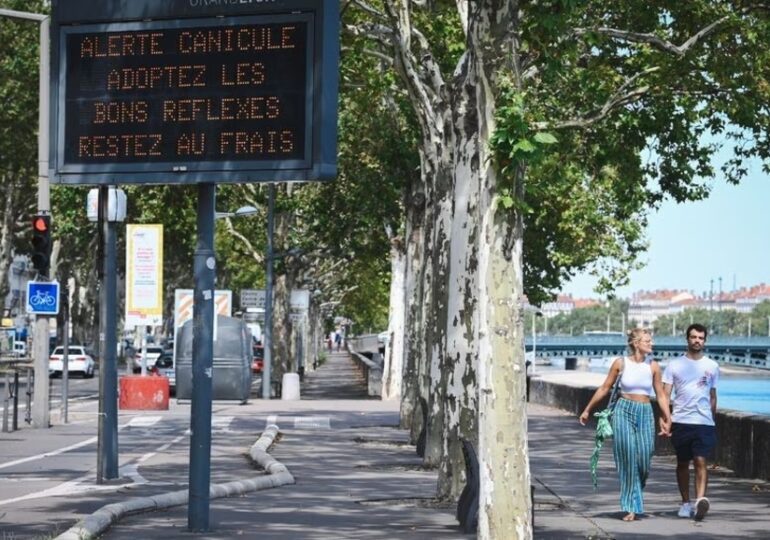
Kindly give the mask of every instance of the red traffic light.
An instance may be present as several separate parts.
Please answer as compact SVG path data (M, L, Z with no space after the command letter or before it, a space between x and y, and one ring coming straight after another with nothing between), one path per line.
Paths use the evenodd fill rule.
M49 229L49 223L47 217L43 216L36 216L33 220L33 226L34 230L41 232L47 232Z

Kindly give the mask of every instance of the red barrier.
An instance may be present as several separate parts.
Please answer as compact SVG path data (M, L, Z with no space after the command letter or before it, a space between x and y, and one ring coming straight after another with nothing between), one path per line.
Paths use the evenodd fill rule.
M169 382L166 377L156 376L122 376L119 380L119 409L126 410L169 410Z

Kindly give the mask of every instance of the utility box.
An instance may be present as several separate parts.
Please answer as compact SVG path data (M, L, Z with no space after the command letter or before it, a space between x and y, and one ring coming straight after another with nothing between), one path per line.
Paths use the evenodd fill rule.
M242 319L218 315L216 322L216 338L213 345L212 400L235 400L243 402L248 400L251 389L252 339L250 331ZM180 327L176 336L176 395L178 399L192 399L192 389L193 320L189 320Z

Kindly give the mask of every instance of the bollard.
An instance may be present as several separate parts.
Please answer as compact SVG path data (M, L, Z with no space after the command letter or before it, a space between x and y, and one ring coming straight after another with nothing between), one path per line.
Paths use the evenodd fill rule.
M12 426L12 430L14 431L18 430L18 401L19 381L19 377L18 370L14 370L13 398L13 409Z
M2 432L6 433L9 432L8 425L8 419L10 403L10 379L9 374L6 370L5 375L5 392L3 413L2 426Z
M296 373L284 373L282 380L282 385L281 400L300 400L300 386L299 375Z
M34 386L33 377L33 373L34 373L32 368L27 368L26 387L26 408L25 421L28 425L32 423L32 390Z

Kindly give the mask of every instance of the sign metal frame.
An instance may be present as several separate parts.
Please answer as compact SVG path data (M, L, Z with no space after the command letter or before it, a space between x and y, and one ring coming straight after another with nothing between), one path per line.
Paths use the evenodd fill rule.
M52 0L50 132L49 177L53 183L76 185L234 183L327 180L334 178L337 170L336 157L339 44L339 2L327 0L224 0L220 2L197 0L131 0ZM65 150L65 129L79 119L67 118L66 101L78 95L67 96L67 37L79 34L166 29L172 30L268 24L299 21L306 26L305 112L302 136L304 147L292 157L272 159L263 156L248 160L223 159L186 160L177 156L172 160L157 161L124 159L83 164L83 160L68 159ZM179 88L168 97L185 95Z

